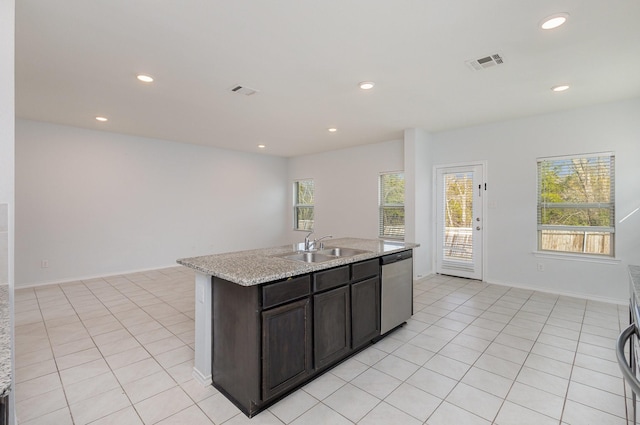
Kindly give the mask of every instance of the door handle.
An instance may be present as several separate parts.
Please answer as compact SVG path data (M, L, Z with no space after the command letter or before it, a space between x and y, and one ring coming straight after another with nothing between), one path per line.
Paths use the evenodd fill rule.
M637 335L636 325L632 323L618 336L616 343L616 354L618 365L623 376L628 385L629 385L634 393L640 394L640 382L634 374L628 364L624 351L625 344L634 334Z

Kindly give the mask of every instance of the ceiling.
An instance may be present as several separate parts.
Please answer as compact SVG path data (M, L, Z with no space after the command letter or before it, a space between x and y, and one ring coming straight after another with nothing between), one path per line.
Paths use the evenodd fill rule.
M260 1L238 0L20 0L16 2L16 115L20 118L229 149L289 157L402 138L404 128L420 128L434 132L640 96L640 0L278 0ZM505 63L477 72L464 62L498 53ZM543 31L538 26L543 17L567 11L570 20L558 29ZM249 97L230 91L239 84L259 90ZM138 72L154 76L154 83L144 84L136 79ZM366 92L357 87L360 81L375 81L375 88ZM564 83L572 85L568 91L554 94L549 88ZM109 117L106 123L96 122L95 116Z

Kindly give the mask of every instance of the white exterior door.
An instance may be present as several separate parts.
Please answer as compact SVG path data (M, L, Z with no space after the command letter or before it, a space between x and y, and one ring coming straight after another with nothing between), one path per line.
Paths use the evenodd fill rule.
M483 240L484 226L483 215L486 186L483 175L484 167L480 165L461 166L436 168L436 227L436 273L481 280L483 279Z

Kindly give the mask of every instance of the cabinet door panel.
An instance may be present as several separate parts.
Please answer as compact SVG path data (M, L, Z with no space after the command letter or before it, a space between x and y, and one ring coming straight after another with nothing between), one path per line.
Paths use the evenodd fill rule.
M313 288L314 292L322 291L343 285L350 281L350 266L346 265L327 270L314 273L313 278Z
M378 275L380 270L379 259L375 257L375 259L363 261L356 263L352 264L352 280L354 281Z
M300 277L290 278L286 280L263 286L262 291L263 308L265 309L294 300L298 298L301 298L310 294L310 275L306 275Z
M380 285L378 276L351 285L351 299L353 347L355 349L370 341L380 335Z
M350 349L351 334L350 311L350 293L348 285L320 294L314 296L314 350L315 368L318 369L330 364L335 361L340 359L349 353Z
M301 382L308 376L312 369L311 350L311 335L310 298L302 300L263 312L263 399L268 399L292 387Z

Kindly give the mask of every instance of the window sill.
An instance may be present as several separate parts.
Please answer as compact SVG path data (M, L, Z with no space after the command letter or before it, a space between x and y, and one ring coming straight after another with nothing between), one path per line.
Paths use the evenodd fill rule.
M586 254L580 254L566 253L546 251L534 251L533 255L539 258L544 258L562 260L576 261L585 262L605 264L620 264L621 260L610 257L606 257Z

